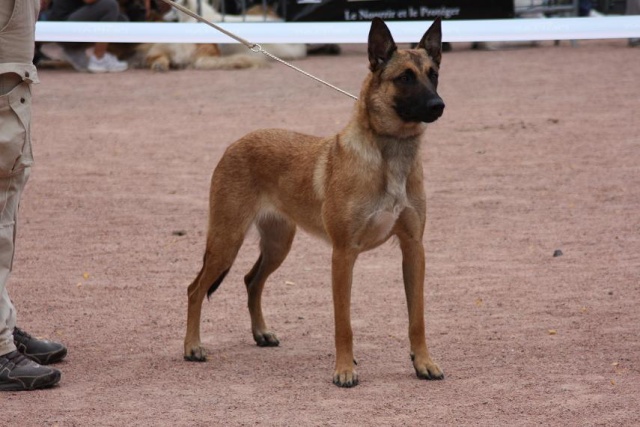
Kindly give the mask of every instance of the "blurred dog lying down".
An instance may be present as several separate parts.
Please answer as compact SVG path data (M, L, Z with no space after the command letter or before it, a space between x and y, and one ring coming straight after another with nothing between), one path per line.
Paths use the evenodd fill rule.
M142 65L150 68L155 71L167 71L171 69L191 68L196 69L234 69L255 68L265 66L269 60L264 54L253 52L245 46L239 43L221 44L157 43L153 44L143 44L138 46L134 65ZM247 10L246 16L234 15L222 15L206 1L202 1L200 7L201 16L205 19L212 22L249 22L282 21L271 9L264 10L262 6L258 5ZM278 57L287 60L304 58L307 54L307 47L303 44L264 44L262 48ZM198 11L198 0L177 0L176 2L195 12ZM197 22L193 18L177 11L178 22Z

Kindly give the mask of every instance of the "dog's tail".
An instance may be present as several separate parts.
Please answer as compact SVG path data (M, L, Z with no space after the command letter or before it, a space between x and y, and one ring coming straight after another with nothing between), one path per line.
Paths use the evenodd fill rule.
M189 287L189 295L191 298L191 294L195 292L203 286L207 286L207 299L210 299L210 297L219 287L225 278L229 271L230 267L219 273L215 279L211 280L207 275L211 274L210 271L207 271L208 265L208 252L205 252L203 259L203 265L200 271L194 280Z
M210 299L210 297L218 288L228 273L230 269L230 268L225 269L212 284L209 288L207 292L207 299Z

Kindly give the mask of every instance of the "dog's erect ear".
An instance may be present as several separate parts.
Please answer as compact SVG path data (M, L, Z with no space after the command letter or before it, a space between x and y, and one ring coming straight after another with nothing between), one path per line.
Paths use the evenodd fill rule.
M386 63L397 49L397 47L387 26L381 18L373 18L371 26L368 41L368 52L371 71L376 71L378 68Z
M430 57L439 65L441 61L442 47L442 40L441 19L439 16L432 24L423 36L418 45L418 48L425 49Z

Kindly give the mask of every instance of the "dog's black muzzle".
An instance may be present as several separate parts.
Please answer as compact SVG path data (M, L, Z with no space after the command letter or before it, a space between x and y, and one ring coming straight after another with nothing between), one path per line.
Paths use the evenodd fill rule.
M400 97L396 98L395 110L401 119L407 122L421 122L432 123L442 116L445 106L443 99L433 92L426 96L418 96Z

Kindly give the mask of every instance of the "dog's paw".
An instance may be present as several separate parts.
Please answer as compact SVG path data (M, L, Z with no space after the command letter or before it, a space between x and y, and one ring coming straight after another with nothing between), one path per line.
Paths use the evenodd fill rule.
M412 355L411 355L416 373L417 377L421 379L432 380L444 380L444 373L438 365L429 358L423 358L423 360L418 360Z
M201 346L194 346L189 350L185 351L184 358L184 360L189 361L202 362L206 361L206 353L205 349Z
M155 61L150 65L150 69L155 72L165 72L169 71L171 65L167 62L159 61Z
M274 347L279 346L279 341L275 334L267 331L268 332L254 332L253 335L255 341L258 346L263 347Z
M357 385L359 381L357 372L353 369L342 369L340 370L336 370L334 374L333 380L333 384L339 387L348 388L353 387Z

